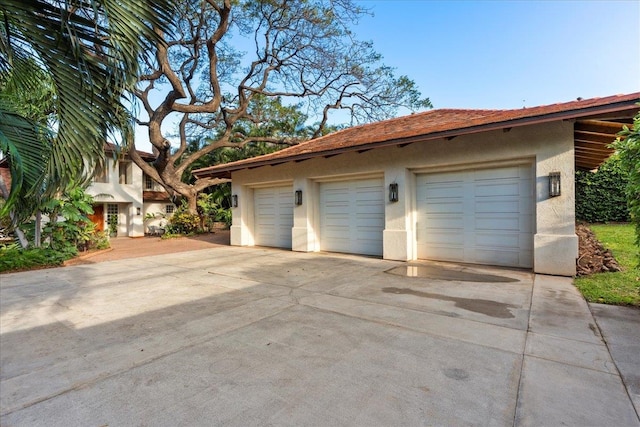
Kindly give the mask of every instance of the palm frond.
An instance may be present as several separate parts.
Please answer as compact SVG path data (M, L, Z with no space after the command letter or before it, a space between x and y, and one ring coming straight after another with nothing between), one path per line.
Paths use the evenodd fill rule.
M149 51L148 46L159 41L156 31L169 31L173 7L172 0L131 0L123 2L119 0L4 0L0 6L0 81L12 76L13 90L27 90L35 83L27 65L30 60L51 76L55 93L56 129L44 139L38 142L42 130L28 119L21 121L16 109L6 105L1 106L2 118L1 150L12 158L12 172L16 185L31 186L37 174L41 174L40 183L48 183L46 193L51 194L71 182L77 182L87 171L86 164L93 165L103 157L103 144L108 133L118 133L124 126L127 107L123 103L123 94L135 84L139 59ZM37 168L35 158L41 161ZM45 155L49 161L41 162Z

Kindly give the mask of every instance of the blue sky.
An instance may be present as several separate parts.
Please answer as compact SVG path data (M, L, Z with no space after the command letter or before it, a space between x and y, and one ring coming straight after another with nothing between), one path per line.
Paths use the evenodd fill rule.
M435 108L483 108L510 109L569 101L579 97L588 98L640 91L640 1L412 1L357 1L375 14L363 20L354 29L359 38L373 41L376 48L384 57L385 63L396 68L398 74L406 74L417 83L422 93L430 98Z
M640 0L578 1L495 1L355 0L358 4L370 9L374 16L366 16L353 29L359 39L373 41L377 51L383 55L383 62L395 68L398 75L406 75L415 81L424 96L429 97L435 108L514 109L574 100L579 97L592 98L640 91ZM145 129L137 128L137 148L151 151ZM165 129L173 126L165 123Z

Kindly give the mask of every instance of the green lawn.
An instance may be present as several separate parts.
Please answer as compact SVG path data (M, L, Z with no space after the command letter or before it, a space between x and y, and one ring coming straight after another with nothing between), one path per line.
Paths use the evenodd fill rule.
M619 305L628 305L640 307L640 270L636 256L638 249L634 244L635 236L633 226L629 224L592 224L590 227L602 244L607 248L611 250L614 256L624 271L612 273L600 273L585 277L575 278L575 284L589 302Z

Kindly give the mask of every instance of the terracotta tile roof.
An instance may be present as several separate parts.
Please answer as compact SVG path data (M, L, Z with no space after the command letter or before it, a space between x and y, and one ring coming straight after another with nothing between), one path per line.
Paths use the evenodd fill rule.
M145 191L147 190L143 191L143 201L146 202L171 202L171 199L168 193L164 191Z
M350 151L357 151L380 147L481 132L498 129L566 119L593 117L604 114L639 109L635 104L640 101L640 92L632 94L582 100L511 110L438 109L369 124L352 127L272 153L252 158L195 170L194 174L199 177L230 177L230 172L247 168L332 155Z
M114 144L106 142L104 146L105 153L109 154L118 153L127 155L125 151ZM138 150L136 150L142 159L146 161L154 161L158 157L154 154Z

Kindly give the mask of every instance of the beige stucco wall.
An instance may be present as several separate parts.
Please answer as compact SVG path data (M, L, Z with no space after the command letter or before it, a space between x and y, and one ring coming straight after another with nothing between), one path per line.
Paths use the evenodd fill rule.
M105 225L107 221L106 217L107 213L106 204L118 204L119 210L119 219L118 236L140 237L144 235L144 229L142 209L143 207L143 177L142 170L135 164L131 162L131 179L130 184L119 184L119 172L117 160L110 158L106 159L107 164L108 182L104 183L98 182L92 182L86 192L94 197L95 203L105 203ZM140 215L138 215L138 207L140 210Z
M169 202L161 203L163 202L144 202L143 207L143 216L146 216L148 214L155 215L155 218L144 221L145 231L151 226L163 227L167 225L169 218L173 215L166 213L166 205L173 205Z
M573 122L559 121L550 124L526 126L504 131L500 130L474 135L416 143L401 147L380 148L360 153L348 153L327 158L319 158L234 172L232 176L232 193L238 195L239 206L233 209L233 223L231 229L231 244L236 245L253 245L253 188L257 186L287 183L293 183L293 190L303 190L304 205L294 207L293 251L319 251L319 229L318 183L324 180L373 176L384 176L386 196L388 185L393 182L398 183L400 195L398 203L386 202L383 253L384 259L411 260L416 258L415 227L415 176L419 173L482 167L505 166L511 164L530 164L535 178L535 206L536 222L534 226L534 272L569 276L574 274L577 255L577 238L574 231L575 211L574 180ZM562 193L560 197L550 198L548 194L548 174L552 171L560 171L562 175Z

